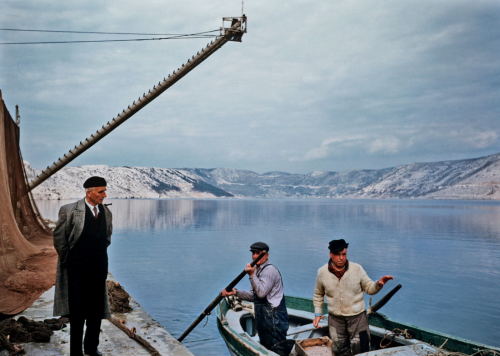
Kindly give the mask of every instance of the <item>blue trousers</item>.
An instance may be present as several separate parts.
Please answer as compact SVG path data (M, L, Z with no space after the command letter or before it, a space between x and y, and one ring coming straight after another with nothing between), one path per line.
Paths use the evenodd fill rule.
M263 298L254 301L256 325L256 328L262 345L268 349L280 355L288 355L290 351L287 346L286 337L287 331L289 327L288 318L285 302L285 298L283 298L278 307L274 308Z

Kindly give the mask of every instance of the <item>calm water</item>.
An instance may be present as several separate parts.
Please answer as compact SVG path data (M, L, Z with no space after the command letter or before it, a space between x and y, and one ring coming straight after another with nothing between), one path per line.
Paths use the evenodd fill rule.
M270 244L271 261L279 267L284 277L285 290L288 295L311 297L316 271L328 258L327 244L330 239L343 237L350 243L348 258L362 264L374 280L384 274L392 274L397 278L384 289L385 293L399 282L404 286L381 311L393 319L500 347L500 202L333 200L229 200L113 200L111 208L114 214L113 242L109 251L111 272L152 316L177 338L217 295L219 291L243 269L244 264L250 261L249 245L260 239ZM228 355L227 350L217 331L214 314L206 324L202 322L184 341L196 355ZM38 206L45 217L56 219L60 201L41 201ZM246 279L237 287L249 288Z

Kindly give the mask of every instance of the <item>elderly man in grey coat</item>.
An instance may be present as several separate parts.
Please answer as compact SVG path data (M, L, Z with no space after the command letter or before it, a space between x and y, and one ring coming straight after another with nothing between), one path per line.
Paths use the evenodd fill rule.
M111 242L112 226L112 215L109 209L102 203L106 195L106 182L104 178L95 176L84 181L85 198L74 203L65 205L60 208L58 219L53 235L55 248L58 254L58 259L54 305L54 315L69 316L70 320L70 356L82 356L82 338L85 354L91 356L102 356L98 349L101 320L110 316L106 287L106 279L108 271L108 262L107 249ZM86 324L85 337L83 340L84 324Z

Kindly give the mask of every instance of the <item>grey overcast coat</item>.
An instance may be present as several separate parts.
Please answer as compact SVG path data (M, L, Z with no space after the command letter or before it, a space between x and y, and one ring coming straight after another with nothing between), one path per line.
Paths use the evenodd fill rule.
M54 242L54 246L58 254L58 258L53 312L54 316L62 316L69 315L68 286L68 272L66 264L69 252L75 245L82 233L84 227L86 206L84 198L76 202L62 206L59 211L58 220L53 234ZM106 228L108 239L108 246L111 242L112 226L112 215L110 210L103 204L106 222ZM107 293L102 297L105 298L105 313L104 318L110 317L110 312Z

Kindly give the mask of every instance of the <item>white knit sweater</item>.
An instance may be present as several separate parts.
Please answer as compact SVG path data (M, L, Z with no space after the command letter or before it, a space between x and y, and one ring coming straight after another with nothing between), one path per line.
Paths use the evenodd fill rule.
M349 267L340 280L332 273L328 269L328 263L318 269L313 299L315 313L322 314L322 306L325 295L328 306L328 312L333 315L346 316L357 315L365 310L365 305L363 296L363 292L370 294L376 294L382 287L369 278L362 266L356 263L349 262Z

